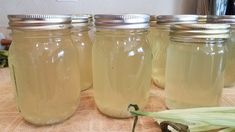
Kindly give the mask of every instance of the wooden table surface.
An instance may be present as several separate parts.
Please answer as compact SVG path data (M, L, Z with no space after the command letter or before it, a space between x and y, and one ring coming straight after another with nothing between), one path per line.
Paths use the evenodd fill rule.
M9 68L0 69L0 132L131 132L132 124L134 119L113 119L105 116L100 113L97 109L94 102L93 96L93 90L88 90L81 93L81 101L79 106L77 110L73 116L67 120L61 123L54 125L44 126L38 127L40 126L35 126L31 124L24 121L17 110L14 98L14 90L11 85L10 81L9 72ZM154 87L151 89L149 102L145 110L148 111L158 111L166 109L164 102L164 91L158 88ZM160 132L159 128L152 119L141 117L138 122L136 132ZM224 89L222 101L222 106L235 106L235 87L233 88L228 88Z

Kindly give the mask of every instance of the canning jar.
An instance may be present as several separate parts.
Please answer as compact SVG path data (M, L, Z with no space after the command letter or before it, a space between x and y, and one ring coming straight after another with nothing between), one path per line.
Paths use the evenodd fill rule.
M195 15L162 15L156 17L156 23L151 23L150 38L149 37L150 43L150 44L152 47L153 54L152 67L152 79L155 85L161 88L164 88L165 86L165 73L167 48L170 43L169 36L169 31L170 25L174 24L187 23L196 23L200 20L201 16Z
M225 24L183 24L172 26L170 34L171 43L167 50L166 75L166 104L169 109L178 108L205 107L218 106L219 104L224 83L223 78L225 66L226 46L225 42L229 35L229 25Z
M90 38L88 33L89 33L91 25L92 16L88 14L86 15L79 14L77 15L72 15L72 26L73 26L71 30L72 34L71 35L73 43L76 47L78 52L78 58L80 74L81 84L81 90L85 90L91 87L93 82L92 79L92 42Z
M96 104L99 110L104 114L113 117L122 118L126 118L131 116L127 109L129 104L137 104L142 110L146 104L148 100L151 81L151 49L148 42L147 37L147 29L149 25L149 16L144 14L124 14L122 15L95 15L95 23L96 29L95 38L95 42L93 46L93 80L94 96Z
M156 43L158 38L156 36L158 33L158 31L156 27L156 16L155 15L151 15L150 18L150 24L149 31L148 35L147 35L150 46L152 51L152 54L153 56L156 51Z
M70 16L56 15L9 15L9 24L13 33L13 42L9 51L9 64L11 72L12 81L16 92L16 100L18 107L20 113L26 121L39 125L51 124L60 122L71 116L75 111L79 103L80 91L80 81L77 63L77 52L72 43L70 35L71 20Z
M227 43L228 53L226 57L226 64L224 78L224 86L227 87L231 87L235 85L235 15L230 15L226 16L209 16L207 20L208 23L223 23L230 24L231 26L231 34L230 38L229 38Z

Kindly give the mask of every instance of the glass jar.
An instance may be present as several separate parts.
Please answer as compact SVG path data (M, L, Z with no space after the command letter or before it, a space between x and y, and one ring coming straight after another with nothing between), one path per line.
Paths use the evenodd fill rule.
M89 34L90 29L92 16L90 15L83 15L79 14L81 15L72 15L72 24L73 28L71 29L72 35L71 33L72 40L75 46L77 47L79 59L78 58L79 63L79 67L81 79L81 90L85 90L92 87L92 82L93 84L92 77L92 42L90 38L88 32Z
M167 48L170 43L169 36L169 31L170 25L174 24L187 23L196 23L199 21L199 17L201 20L201 16L195 15L162 15L156 17L156 23L151 23L150 38L149 38L153 53L152 68L152 79L155 85L161 88L164 88L165 86L165 76L166 60Z
M9 51L9 64L11 72L12 81L16 92L16 101L18 106L18 110L25 120L34 124L41 125L51 124L60 122L70 117L75 111L79 103L80 91L80 81L77 63L77 52L71 41L70 34L71 20L70 16L50 15L9 15L8 17L10 21L9 24L13 32L13 42Z
M224 77L224 87L233 87L235 84L235 15L230 15L228 16L209 16L207 21L209 22L207 23L223 23L230 24L231 26L231 35L227 43L228 53L228 55L226 57L226 65Z
M150 46L152 51L152 54L153 56L156 51L156 47L157 37L155 36L158 36L158 32L159 33L156 27L156 16L155 15L151 15L150 18L150 24L149 31L148 35L147 35Z
M226 47L225 42L229 35L229 25L225 24L183 24L181 25L175 25L171 27L171 31L170 35L171 43L168 48L167 52L166 75L166 104L169 109L178 108L205 107L218 106L221 98L221 94L223 87L224 83L223 78L225 66Z
M137 104L142 110L147 103L149 95L149 91L151 82L151 49L148 42L147 37L147 29L149 25L149 16L144 14L125 14L123 15L95 15L95 25L96 27L95 42L93 46L93 78L94 96L96 104L99 110L104 114L112 117L121 118L126 118L131 116L127 109L130 104Z

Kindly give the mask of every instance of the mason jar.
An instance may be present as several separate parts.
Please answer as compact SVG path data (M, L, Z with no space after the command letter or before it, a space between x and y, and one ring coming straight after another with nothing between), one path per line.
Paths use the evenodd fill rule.
M156 17L158 16L152 15L150 17L150 23L149 21L150 24L149 31L148 35L147 35L150 46L152 51L152 54L153 56L156 51L156 46L155 42L156 44L158 37L157 39L156 34L158 34L158 31L156 27Z
M155 85L160 88L164 88L165 86L165 76L166 60L167 48L170 43L169 36L169 31L170 25L176 24L187 23L198 23L202 18L201 16L195 15L161 15L155 17L156 21L155 22L157 23L151 23L150 34L150 38L149 38L153 53L152 68L152 79Z
M224 82L223 75L224 77L225 62L226 50L227 48L225 43L229 35L229 30L230 26L226 24L178 24L171 27L170 37L171 43L167 50L166 75L166 86L165 90L166 94L166 104L169 109L180 108L203 107L218 106L221 98L221 93L223 88Z
M92 77L92 42L89 35L90 27L92 26L91 21L92 23L92 15L86 14L88 15L77 14L79 15L72 15L72 26L73 26L71 30L72 34L71 35L73 43L76 47L78 52L78 58L80 74L81 90L85 90L92 87L92 82L93 84Z
M92 52L93 58L93 78L94 98L97 106L100 111L104 114L112 117L121 118L126 118L131 116L127 109L130 104L136 104L142 109L144 108L148 100L151 81L151 49L148 42L147 37L147 33L149 25L149 16L144 14L133 14L113 15L95 15L95 27L96 25L95 41Z
M76 48L73 46L70 35L71 20L70 16L56 15L9 15L9 24L12 31L13 42L9 51L9 63L13 85L15 88L16 94L16 101L18 106L18 110L25 120L33 124L42 125L51 124L60 122L70 117L75 111L79 103L80 91L80 81L77 59L78 61Z
M228 15L226 16L209 16L207 20L208 23L223 23L230 24L231 26L231 34L230 38L229 38L227 43L228 53L226 57L226 65L224 77L224 87L233 87L235 84L235 15Z

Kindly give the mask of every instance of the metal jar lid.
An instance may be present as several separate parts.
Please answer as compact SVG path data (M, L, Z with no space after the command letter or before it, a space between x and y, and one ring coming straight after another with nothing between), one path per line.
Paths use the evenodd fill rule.
M174 24L189 23L196 23L205 17L206 16L196 15L159 15L161 16L157 16L157 23L160 24Z
M207 19L207 23L222 23L231 24L233 27L235 24L235 15L224 15L222 16L208 16Z
M66 29L71 27L71 17L67 15L49 15L33 14L30 14L26 15L8 15L9 23L10 28L17 29L29 29L46 30L51 30Z
M172 25L170 29L170 35L171 39L178 38L186 38L190 39L194 38L205 39L210 38L208 39L221 38L229 38L230 30L230 25L228 24L175 24L177 25Z
M97 27L106 28L123 29L137 29L148 28L149 26L149 24L150 16L146 14L125 14L121 15L105 14L98 14L94 16L95 20L95 26Z

